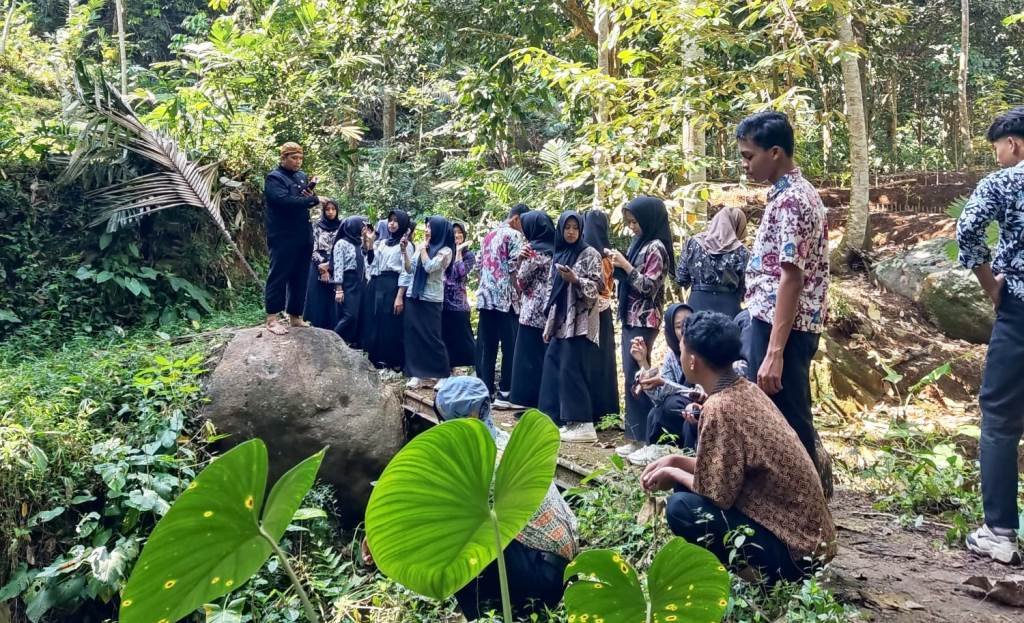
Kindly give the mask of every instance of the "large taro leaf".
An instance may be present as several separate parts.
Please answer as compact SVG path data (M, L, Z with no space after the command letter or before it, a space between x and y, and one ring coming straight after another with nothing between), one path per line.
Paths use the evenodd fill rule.
M580 554L566 567L564 581L577 577L565 591L564 600L570 621L581 621L585 615L588 621L602 620L608 623L645 623L647 611L645 598L637 575L632 566L613 550L601 549L586 551Z
M702 547L689 543L684 538L673 538L655 557L647 574L647 586L651 601L652 623L692 622L701 623L721 620L726 608L730 587L729 574L719 560L710 552Z
M476 419L460 419L441 424L417 436L392 459L374 488L366 513L367 540L377 566L386 575L422 595L445 600L478 575L498 554L490 503L496 447L485 425ZM552 481L559 442L557 429L545 415L531 411L521 418L502 457L495 484L496 515L502 549L520 532L541 503Z
M656 556L647 574L647 594L650 599L650 618L648 618L648 603L632 566L613 550L592 550L579 555L566 569L565 580L575 579L565 592L565 602L570 621L603 621L607 623L704 623L720 621L725 611L730 586L728 573L713 554L680 538L674 538Z
M228 451L205 468L179 497L151 534L121 596L120 619L122 623L172 623L242 585L261 567L273 550L261 534L260 515L263 510L263 528L271 539L278 541L314 480L324 455L322 451L308 458L288 471L274 487L265 508L263 503L267 477L267 450L262 441L254 438Z

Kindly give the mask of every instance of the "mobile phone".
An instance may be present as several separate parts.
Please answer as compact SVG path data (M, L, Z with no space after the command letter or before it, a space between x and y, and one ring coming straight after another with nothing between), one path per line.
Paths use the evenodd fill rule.
M307 191L312 192L315 188L318 182L319 181L315 178L308 182L306 189Z

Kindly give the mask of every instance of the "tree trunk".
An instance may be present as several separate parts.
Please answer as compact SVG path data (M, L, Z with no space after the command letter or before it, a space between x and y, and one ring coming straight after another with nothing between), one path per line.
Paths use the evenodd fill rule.
M126 49L124 25L124 9L122 0L115 0L115 11L117 34L119 47L120 63L120 77L121 95L125 96L127 92L127 68Z
M891 117L890 134L890 153L892 161L895 164L898 154L898 130L899 126L898 107L899 84L897 79L894 76L890 81L890 113Z
M958 89L959 101L959 132L962 149L963 159L967 169L970 170L972 157L970 119L968 108L968 97L967 93L969 42L970 0L961 0L961 48L959 58Z
M393 95L385 90L383 98L383 137L385 145L390 146L394 140L396 130L397 102Z
M703 161L707 154L706 131L702 121L691 113L684 121L683 132L683 145L684 157L687 163L692 165L694 161L698 162L697 166L690 168L688 172L688 183L696 185L701 185L707 181L707 168ZM683 200L685 225L701 230L708 219L708 207L707 202L692 193ZM704 56L703 49L691 43L684 44L684 58L688 66L694 66L700 63ZM691 10L694 4L694 0L684 0L686 12ZM691 222L691 213L693 217Z
M870 177L868 143L860 69L857 58L847 51L842 56L842 67L850 141L850 156L852 173L851 186L851 201L848 211L846 229L843 237L831 257L833 267L838 270L849 263L851 258L869 250L871 242L869 220L870 215L869 194ZM848 49L856 45L850 15L840 15L838 19L839 40L843 47Z
M8 10L6 16L2 33L0 37L0 56L5 55L10 28L12 22L16 4L16 0L10 0Z
M611 51L607 45L610 31L611 10L606 1L595 0L594 7L594 30L597 36L597 52L598 70L605 75L610 75L611 63ZM605 201L605 192L604 183L600 178L604 164L604 157L601 146L596 146L594 158L594 189L592 205L594 209L601 209ZM595 112L597 123L602 124L608 121L607 101L602 94L596 103Z

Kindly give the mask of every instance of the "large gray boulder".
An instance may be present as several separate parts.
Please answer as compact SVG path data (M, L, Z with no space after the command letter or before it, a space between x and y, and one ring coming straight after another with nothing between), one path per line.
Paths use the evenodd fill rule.
M929 318L945 335L979 344L987 343L990 338L995 318L994 310L989 298L980 287L971 271L959 268L936 272L928 275L922 284L919 301Z
M371 485L404 442L400 390L382 384L377 373L361 352L349 348L333 331L311 328L293 328L283 337L259 328L238 331L225 349L210 378L206 414L220 432L229 433L228 443L235 444L258 436L267 444L273 480L297 463L326 446L328 450L319 473L320 479L335 486L343 523L351 526L361 521L371 490Z
M875 279L885 288L919 304L928 319L947 337L978 343L988 343L994 321L994 312L987 296L982 290L971 272L961 268L947 256L946 248L952 241L947 238L936 238L918 244L905 252L878 263L873 268Z
M920 293L924 280L929 274L954 268L954 263L947 257L946 248L952 241L947 238L935 238L921 243L902 253L875 264L873 270L876 279L886 289L916 302L920 302Z

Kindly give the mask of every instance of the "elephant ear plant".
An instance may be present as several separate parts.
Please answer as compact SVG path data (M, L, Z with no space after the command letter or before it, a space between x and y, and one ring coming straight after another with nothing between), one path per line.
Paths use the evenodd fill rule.
M671 540L655 557L648 571L646 596L635 569L615 551L605 549L583 552L565 570L565 581L573 580L564 597L569 622L644 623L713 623L721 620L727 607L730 584L728 572L715 556L705 549L678 537Z
M121 596L120 623L171 623L187 616L198 608L238 588L257 572L273 553L278 556L301 600L310 623L319 621L316 612L278 543L313 483L324 455L323 450L295 466L280 478L264 500L268 475L267 448L261 440L253 439L239 445L222 455L205 468L178 498L151 534Z
M440 600L448 598L480 574L493 561L497 559L505 622L512 621L503 551L536 513L553 479L560 439L557 429L546 415L531 409L519 421L495 471L496 445L485 425L477 419L459 419L443 423L415 437L389 463L371 495L365 519L369 547L380 570L390 578L423 595Z

